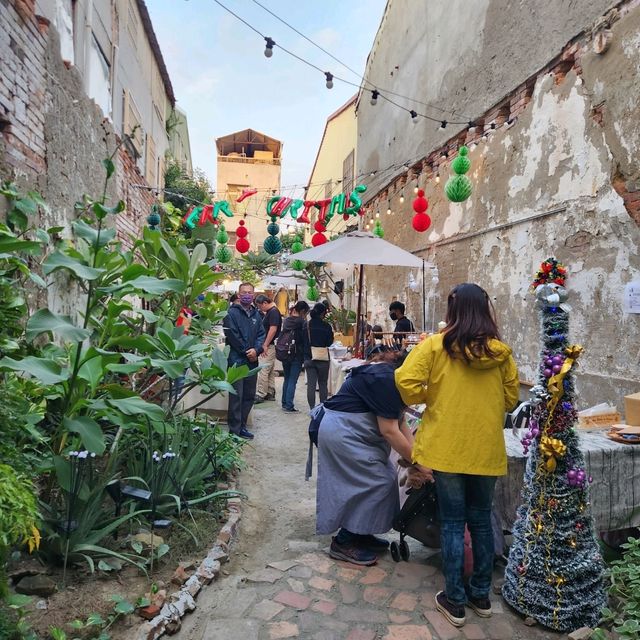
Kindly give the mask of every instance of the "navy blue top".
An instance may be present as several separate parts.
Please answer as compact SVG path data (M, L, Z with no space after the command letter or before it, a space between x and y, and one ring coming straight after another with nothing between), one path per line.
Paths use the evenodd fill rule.
M228 361L230 365L237 364L245 364L252 368L258 367L258 362L249 362L245 352L253 347L259 356L263 351L262 347L265 337L265 333L261 317L257 309L252 306L246 309L236 302L229 309L223 321L224 332L226 340L226 344L230 346Z
M364 364L354 369L344 382L338 393L323 404L327 409L349 413L373 413L379 417L391 419L398 419L405 406L395 385L394 373L395 369L387 363Z

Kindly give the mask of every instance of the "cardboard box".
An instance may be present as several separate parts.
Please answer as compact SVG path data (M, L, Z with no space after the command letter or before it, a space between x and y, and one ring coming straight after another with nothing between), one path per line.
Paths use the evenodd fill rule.
M625 396L624 400L625 404L625 419L627 425L640 426L640 392Z

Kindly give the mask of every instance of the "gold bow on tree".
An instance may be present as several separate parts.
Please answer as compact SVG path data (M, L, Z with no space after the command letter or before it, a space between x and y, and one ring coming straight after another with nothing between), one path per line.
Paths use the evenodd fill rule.
M555 471L557 464L557 459L562 458L566 453L567 446L558 439L546 436L542 436L540 443L540 451L547 459L545 463L545 467L547 471L551 472Z
M551 397L547 405L548 413L548 417L545 426L545 430L550 422L554 411L558 403L564 394L563 381L567 374L571 369L577 359L583 351L583 347L579 345L573 345L566 348L564 352L566 357L562 365L560 372L550 377L547 383L547 387Z

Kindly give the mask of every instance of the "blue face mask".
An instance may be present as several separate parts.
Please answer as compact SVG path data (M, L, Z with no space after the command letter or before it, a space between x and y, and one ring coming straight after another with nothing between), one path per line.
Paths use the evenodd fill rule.
M249 306L253 303L254 297L255 296L251 293L244 293L240 295L239 294L239 299L240 303L244 306Z

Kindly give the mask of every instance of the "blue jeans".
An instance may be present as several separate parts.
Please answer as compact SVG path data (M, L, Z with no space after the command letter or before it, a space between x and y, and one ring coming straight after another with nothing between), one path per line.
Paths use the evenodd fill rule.
M463 474L434 471L434 475L441 523L441 544L443 571L445 578L445 592L449 601L455 604L465 604L467 597L463 582L464 554L464 531L466 522L471 537L473 557L473 573L469 583L469 595L474 598L488 598L490 592L495 548L491 523L491 513L496 477Z
M291 362L283 362L284 379L282 395L282 407L286 409L294 409L294 399L297 382L302 369L302 360L294 360Z

